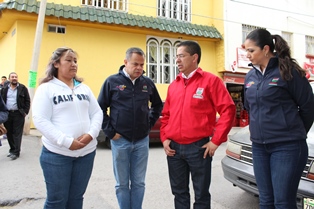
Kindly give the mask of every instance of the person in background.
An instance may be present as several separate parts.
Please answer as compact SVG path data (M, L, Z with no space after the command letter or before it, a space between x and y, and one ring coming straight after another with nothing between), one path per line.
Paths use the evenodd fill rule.
M10 82L8 81L6 76L3 76L1 77L0 90L8 85L9 85Z
M159 117L163 104L156 87L152 80L143 75L143 70L145 58L144 52L140 48L132 47L127 50L123 65L119 68L119 73L112 75L106 79L99 94L98 101L103 111L104 117L102 128L107 137L111 138L111 143L114 173L116 181L116 195L120 209L141 209L145 190L145 178L147 167L149 144L149 132ZM108 115L108 108L110 108L110 115Z
M271 35L266 29L256 29L247 36L243 46L247 52L247 57L251 62L252 69L247 74L245 80L245 108L248 110L250 118L249 126L252 143L253 164L256 181L259 192L260 208L265 209L276 208L297 209L296 201L297 191L300 179L308 158L307 133L312 125L314 117L314 99L312 90L303 70L291 56L291 51L286 41L280 35Z
M9 81L8 81L6 76L3 76L1 77L0 90L5 87L9 84ZM4 139L8 139L7 138L6 134L2 134L2 138Z
M8 117L8 113L9 114L6 106L1 96L1 93L0 96L0 136L6 134L7 131L3 124L3 123L7 121ZM2 146L1 139L0 140L0 146Z
M7 157L10 157L13 161L20 157L22 138L24 125L25 121L25 117L28 113L30 109L30 98L28 90L25 85L18 82L18 76L15 72L9 73L9 78L10 84L5 87L1 89L1 95L4 101L9 112L8 120L3 124L7 130L7 134L6 134L10 148Z
M66 47L61 47L54 51L47 66L46 73L35 93L32 108L34 125L42 134L42 141L43 145L40 157L40 162L43 172L46 184L47 198L45 202L44 209L56 208L69 209L83 209L83 198L92 172L96 151L97 141L97 137L101 128L103 116L97 101L89 87L81 82L83 80L77 77L78 64L77 63L77 53L70 48Z
M177 49L176 62L180 73L173 82L169 85L166 99L162 113L160 134L167 157L168 167L171 189L174 196L174 204L176 209L190 209L190 203L189 180L191 175L195 196L194 209L209 209L211 206L211 196L209 190L211 179L211 162L216 150L220 144L226 141L235 116L235 105L225 86L220 78L208 72L203 71L198 65L201 59L201 49L198 43L191 41L184 41L179 44ZM216 117L217 112L221 115L217 123Z
M10 82L8 81L6 76L3 76L1 77L0 90L8 85L9 85ZM7 139L7 138L6 134L4 134L2 135L3 139Z

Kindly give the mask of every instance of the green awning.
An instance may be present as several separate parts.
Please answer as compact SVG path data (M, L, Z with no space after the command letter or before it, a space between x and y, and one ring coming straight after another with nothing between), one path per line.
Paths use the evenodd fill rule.
M150 17L138 15L129 14L121 11L116 11L91 7L87 7L83 6L82 7L50 3L47 3L46 10L46 16L52 16L59 17L76 20L95 22L116 25L145 28L162 31L195 36L209 38L218 39L222 39L222 37L218 30L214 27L203 25L191 24L193 23L158 17ZM40 2L33 0L11 0L0 4L0 11L8 9L31 13L38 13L40 5Z

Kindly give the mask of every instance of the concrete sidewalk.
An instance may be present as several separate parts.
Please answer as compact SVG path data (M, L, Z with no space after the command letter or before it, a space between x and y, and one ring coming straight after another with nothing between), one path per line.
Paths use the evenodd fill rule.
M37 129L31 129L30 135L23 135L21 157L13 161L6 156L9 149L8 141L0 137L3 146L0 146L0 208L9 209L39 209L43 207L46 196L46 191L44 179L40 165L39 158L42 149L41 134ZM84 200L84 209L117 209L117 205L114 188L115 182L112 170L111 151L104 146L99 146L95 160L93 173L86 192ZM173 208L173 202L172 197L167 179L167 169L166 162L162 147L150 150L149 167L147 177L147 196L144 204L154 204L154 197L157 193L160 196L166 196L170 201L163 200L158 203L163 205L158 208ZM227 209L219 203L212 201L212 209ZM213 170L215 166L220 170L220 161L217 155L216 162L213 162ZM152 166L155 162L159 166L163 166L157 171L152 170L158 166ZM240 129L237 126L230 131L230 135ZM224 156L225 145L221 145L220 150ZM149 205L147 208L155 209L153 205ZM212 179L218 179L214 175ZM229 186L229 182L225 183Z

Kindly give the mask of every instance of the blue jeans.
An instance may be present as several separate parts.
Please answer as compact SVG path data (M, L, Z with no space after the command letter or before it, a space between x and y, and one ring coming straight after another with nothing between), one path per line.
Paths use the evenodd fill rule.
M211 179L211 167L212 157L207 156L205 159L203 157L205 149L200 147L209 142L209 138L207 137L196 142L189 144L179 144L173 141L170 142L170 147L176 151L176 155L171 157L167 156L169 176L172 192L174 196L174 203L176 209L190 209L190 197L189 188L190 172L191 174L195 197L195 201L193 207L195 209L210 209L211 205L211 196L209 190Z
M83 196L85 192L92 172L95 155L97 151L93 151L93 152L82 157L71 157L65 156L51 152L43 146L42 152L40 158L40 162L43 172L46 184L47 194L47 198L43 209L83 209Z
M121 209L141 209L144 196L145 188L145 179L147 167L149 147L149 138L148 136L138 141L131 142L126 139L122 137L116 140L111 140L111 145L113 161L113 168L116 181L116 187L115 185L117 199Z
M265 145L253 143L252 145L253 159L254 171L259 193L260 209L297 209L296 202L297 191L300 179L307 161L308 151L306 140L295 140L297 141L274 143Z

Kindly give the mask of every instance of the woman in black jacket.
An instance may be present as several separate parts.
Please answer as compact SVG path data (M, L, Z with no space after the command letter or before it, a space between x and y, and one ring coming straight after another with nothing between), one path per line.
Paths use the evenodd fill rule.
M259 192L260 206L261 209L277 209L281 208L290 209L296 209L296 195L300 179L308 157L308 149L306 140L308 131L312 125L314 117L314 99L312 90L303 70L291 56L290 48L285 40L280 35L271 35L266 29L258 29L251 32L247 37L244 46L253 68L246 76L245 83L245 106L250 115L250 131L252 143L253 160L254 172Z

